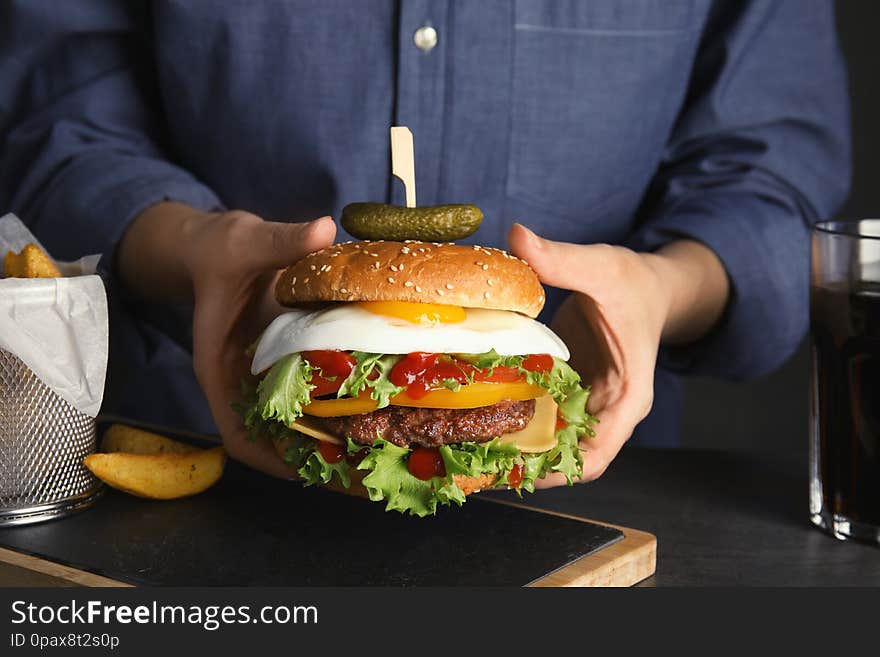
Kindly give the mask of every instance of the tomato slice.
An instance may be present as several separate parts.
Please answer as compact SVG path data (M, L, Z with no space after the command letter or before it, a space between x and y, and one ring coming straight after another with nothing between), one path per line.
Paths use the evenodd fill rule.
M502 366L498 366L492 369L491 374L489 374L489 370L479 371L475 374L474 380L483 382L505 383L523 381L524 375L519 372L517 368Z
M481 370L469 363L447 354L412 352L401 358L389 374L389 381L405 390L390 400L391 405L431 408L474 408L491 405L504 400L524 400L537 398L546 394L546 390L539 386L527 383L524 375L519 368L502 366ZM371 397L369 388L356 398L320 400L314 397L335 393L354 368L355 360L347 352L323 350L303 352L303 357L312 365L321 368L321 373L313 373L312 384L316 386L312 394L312 402L303 409L306 414L323 417L360 414L376 410L377 404ZM546 354L535 354L524 358L522 369L535 372L546 372L553 368L553 358ZM460 388L456 392L448 387L451 380Z
M524 376L518 368L502 366L482 370L467 362L444 354L415 352L406 355L395 366L389 376L390 381L398 386L405 387L410 398L418 399L433 391L443 389L450 380L461 385L477 382L510 383L524 381Z

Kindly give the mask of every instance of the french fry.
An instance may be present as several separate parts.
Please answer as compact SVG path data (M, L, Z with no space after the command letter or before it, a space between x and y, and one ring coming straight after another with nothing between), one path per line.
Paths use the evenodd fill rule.
M132 454L120 452L91 454L84 459L85 466L96 476L110 486L137 496L154 499L172 499L190 496L204 491L217 482L223 474L226 456L223 446L187 453Z
M154 433L121 424L113 424L105 432L102 441L101 448L104 453L121 452L135 454L161 454L165 453L184 454L195 452L200 449L188 444L176 441Z
M54 278L61 277L61 273L48 255L38 246L34 244L28 244L18 253L11 251L7 252L4 259L4 276L18 278Z

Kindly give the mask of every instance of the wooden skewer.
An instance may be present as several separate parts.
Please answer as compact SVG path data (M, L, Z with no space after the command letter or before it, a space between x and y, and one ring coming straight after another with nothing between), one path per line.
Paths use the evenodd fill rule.
M407 126L392 126L390 130L392 166L392 175L401 180L405 186L406 202L407 207L416 207L416 192L414 170L414 158L413 135Z

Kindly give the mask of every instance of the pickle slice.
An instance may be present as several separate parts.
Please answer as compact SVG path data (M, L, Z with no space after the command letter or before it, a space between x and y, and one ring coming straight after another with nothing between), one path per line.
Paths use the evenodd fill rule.
M411 208L370 202L348 204L342 211L341 223L344 229L358 239L399 241L408 240L447 242L464 238L474 233L480 226L483 216L480 209L472 205L452 204Z

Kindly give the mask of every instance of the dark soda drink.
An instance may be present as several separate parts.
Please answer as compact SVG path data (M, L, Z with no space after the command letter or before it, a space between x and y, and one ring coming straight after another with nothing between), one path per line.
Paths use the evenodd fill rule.
M813 367L811 410L813 426L812 464L815 478L811 492L811 510L814 522L840 535L870 538L871 529L880 526L880 283L851 283L824 287L815 285L811 291L811 331Z

